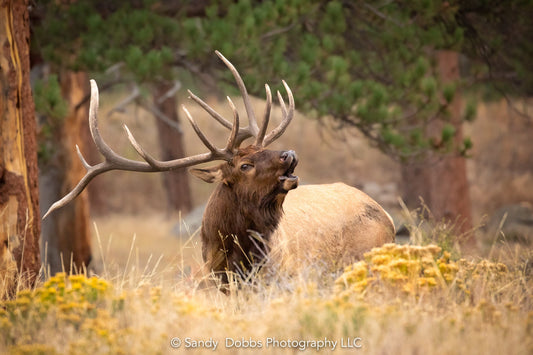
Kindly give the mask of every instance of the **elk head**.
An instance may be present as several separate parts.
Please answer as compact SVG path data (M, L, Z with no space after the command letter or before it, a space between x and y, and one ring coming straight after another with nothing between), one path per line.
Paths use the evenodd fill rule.
M229 161L210 168L203 169L197 168L189 170L193 175L209 183L221 183L232 189L241 201L245 200L260 206L276 201L281 203L280 198L290 190L296 188L298 184L298 178L293 174L298 161L295 151L277 151L267 150L252 144L245 148L239 149L233 158Z
M213 145L201 131L188 110L183 106L184 111L194 130L209 152L169 161L159 161L146 152L137 142L128 128L124 126L126 133L131 144L144 161L130 160L115 153L101 137L97 126L98 90L95 82L91 79L91 99L89 113L89 121L90 131L97 148L104 158L103 162L92 166L87 163L78 149L78 154L87 171L85 175L71 192L51 206L43 218L73 200L95 176L110 170L123 170L145 172L167 171L173 169L189 167L210 161L221 160L222 164L209 168L191 169L191 173L207 182L219 182L208 203L202 225L203 256L208 268L214 272L241 271L248 268L264 251L264 243L276 227L282 214L282 203L288 191L297 187L298 179L293 173L298 161L294 151L273 151L265 148L282 135L294 115L294 101L292 93L287 84L283 81L289 100L288 109L279 91L277 93L283 116L280 124L267 134L272 102L272 96L269 86L265 84L266 96L266 105L261 128L257 123L250 99L243 81L236 69L223 55L215 52L231 71L236 81L242 96L248 117L248 126L240 127L238 113L231 99L227 98L233 113L233 122L226 120L202 100L189 91L190 98L197 103L218 122L230 131L226 146L221 149ZM253 144L240 149L243 141L251 137L255 139ZM225 275L222 279L228 281Z

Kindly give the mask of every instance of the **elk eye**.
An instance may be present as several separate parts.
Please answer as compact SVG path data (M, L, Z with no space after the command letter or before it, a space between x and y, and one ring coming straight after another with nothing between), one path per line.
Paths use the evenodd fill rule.
M241 171L246 171L250 170L253 166L254 165L248 164L242 164L240 167Z

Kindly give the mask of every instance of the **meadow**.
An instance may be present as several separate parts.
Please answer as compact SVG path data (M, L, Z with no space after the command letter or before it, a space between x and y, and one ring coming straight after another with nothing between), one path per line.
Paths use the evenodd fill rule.
M178 237L170 232L182 217L165 213L165 199L158 175L118 173L103 176L98 183L109 199L109 210L119 212L93 216L93 233L94 270L84 275L46 275L31 290L19 290L12 300L2 301L0 308L0 354L130 354L221 353L278 353L455 354L533 354L533 286L531 261L533 254L531 247L507 241L501 232L476 231L483 247L474 255L463 253L454 242L456 236L450 226L411 218L409 244L388 245L368 252L363 259L340 270L323 270L313 263L300 274L259 276L252 284L232 284L232 292L226 296L214 287L200 287L202 263L197 231L180 222L185 236ZM392 184L392 192L370 194L393 214L398 214L396 198L387 200L389 195L398 195L399 175L397 165L360 140L346 137L339 149L338 140L309 121L296 117L287 135L276 144L296 150L300 156L299 175L305 183L341 181L370 190L372 186ZM521 199L530 200L531 173L517 173L512 167L521 165L508 160L524 150L515 142L529 139L526 133L498 147L504 147L506 154L495 154L492 133L474 139L481 144L474 147L474 158L468 162L476 224L500 205ZM153 124L142 114L104 120L102 133L123 151L134 156L119 128L124 120L139 133L141 143L151 151L157 151ZM468 131L509 133L493 127L510 127L507 121L483 117L506 110L497 105L480 110L481 116ZM191 180L196 205L205 202L212 186ZM209 135L224 141L225 133L207 126ZM194 135L185 132L189 154L197 153L198 146L187 141Z
M274 354L307 352L315 353L422 354L529 354L533 352L533 281L531 275L531 250L509 244L495 245L486 257L463 256L451 243L426 244L427 228L414 228L411 241L421 244L389 244L366 253L364 259L336 272L311 266L299 275L258 276L254 283L231 285L232 292L226 296L214 287L199 287L200 277L190 268L193 263L199 266L198 249L190 240L181 240L178 253L191 257L180 263L175 259L155 258L138 251L144 247L136 244L137 236L133 234L125 261L110 254L114 237L105 238L97 233L97 246L103 267L98 276L57 274L41 282L33 289L19 291L13 300L4 301L0 309L0 353L18 354L143 354L202 353L249 353L257 351ZM153 242L168 245L162 236L155 235ZM433 231L443 232L437 225Z

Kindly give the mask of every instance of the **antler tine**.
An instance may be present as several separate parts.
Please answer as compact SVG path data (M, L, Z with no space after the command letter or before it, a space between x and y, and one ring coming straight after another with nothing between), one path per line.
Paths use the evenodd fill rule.
M229 138L226 145L226 151L231 152L233 152L235 148L237 148L239 144L237 144L237 138L239 131L239 117L238 112L234 104L229 96L228 95L227 99L230 106L233 112L234 118L234 120L232 130Z
M124 125L130 143L141 157L147 162L152 169L151 171L166 171L181 168L185 168L194 165L214 160L226 160L231 156L227 152L219 149L214 146L203 133L198 126L185 106L181 105L184 111L195 132L210 152L168 161L161 161L156 159L144 150L136 140L126 125Z
M209 150L214 154L215 154L219 151L218 150L207 138L200 129L188 110L184 105L181 106L194 130L200 139Z
M148 153L140 146L127 126L124 123L123 127L126 132L128 139L130 143L141 157L153 168L154 168L156 172L158 169L157 162L158 161L154 158Z
M221 124L225 127L229 129L232 129L232 124L218 113L205 102L189 90L188 91L191 99L192 99L196 102L206 111Z
M91 135L96 145L97 150L107 159L114 160L116 154L105 142L101 136L99 132L97 121L97 113L99 106L99 94L98 87L95 80L91 79L90 81L91 91L91 97L89 111L89 126Z
M291 121L294 115L295 107L294 98L292 92L286 82L283 80L283 84L287 92L289 100L289 108L286 107L282 97L278 90L277 92L279 101L282 109L283 115L281 123L267 135L263 142L263 146L266 147L282 135Z
M109 147L100 134L98 126L97 115L99 104L99 94L97 85L94 79L90 79L91 91L91 97L89 109L89 124L90 132L97 149L104 157L106 162L110 165L112 165L112 169L122 168L122 170L143 171L149 170L150 166L146 163L127 159L122 157L116 153Z
M222 117L204 102L189 91L190 97L201 106L222 125L232 131L224 149L219 149L211 143L199 128L187 109L183 108L196 133L210 152L168 161L159 161L146 152L136 140L128 128L124 126L129 141L137 152L145 161L130 160L115 153L104 140L100 134L97 119L97 113L99 104L98 87L94 80L90 80L91 90L91 96L89 112L89 125L92 139L100 153L104 156L104 161L95 165L88 164L77 147L78 155L87 172L72 191L51 206L43 217L43 219L56 210L66 205L79 195L94 177L111 170L120 170L146 172L166 171L179 168L183 168L215 160L230 160L236 148L246 139L252 136L256 137L256 145L266 146L275 140L283 133L293 117L294 111L294 99L288 86L283 80L289 99L289 108L287 109L279 91L278 96L283 113L282 123L265 137L271 110L272 96L268 85L266 85L267 99L267 104L261 129L259 129L244 82L234 67L219 51L215 53L221 58L233 74L241 92L248 116L249 123L248 127L239 128L239 117L233 102L228 98L234 117L233 124Z
M129 160L121 157L114 152L104 141L99 132L97 120L97 114L99 103L99 96L97 84L94 80L90 80L91 92L91 96L89 110L89 126L92 138L98 150L105 158L104 162L91 166L84 158L78 146L76 146L78 155L87 172L77 185L66 195L61 199L52 204L48 211L44 214L43 219L56 210L66 205L79 195L93 178L109 170L118 169L121 165L123 170L146 171L154 171L150 165L142 162Z
M265 83L266 99L266 105L263 119L261 128L257 136L255 143L256 146L263 146L263 142L266 132L270 118L271 109L272 103L272 96L269 85Z
M76 148L77 154L79 158L86 170L89 170L91 167L91 165L87 163L87 162L83 156L80 149L78 145L76 143Z
M128 139L134 148L145 161L145 162L127 159L117 154L109 147L100 134L98 126L97 115L99 103L98 87L95 81L91 79L91 97L89 111L89 125L92 139L98 150L104 158L104 161L95 165L88 164L81 153L80 149L77 147L78 156L86 170L86 173L76 186L69 193L59 200L52 204L48 211L44 214L43 219L50 215L52 212L66 205L76 198L85 188L93 178L105 172L112 170L120 170L146 172L166 171L178 168L184 168L214 160L228 160L233 152L218 149L205 137L188 113L188 117L197 133L210 152L168 161L159 161L146 152L136 140L126 125L124 126ZM238 129L238 121L237 128L230 125L232 132L231 141L236 142L236 134L233 130Z
M80 181L75 187L75 188L62 198L51 205L48 210L43 216L43 220L48 216L54 211L66 205L76 198L84 189L93 178L98 175L104 172L113 169L105 162L92 166L91 166L87 173Z
M233 130L235 126L224 118L205 102L193 94L189 90L190 98L196 102L206 111L222 125L229 130ZM236 127L237 131L236 136L233 143L234 147L238 147L244 140L253 136L251 132L249 127L241 128L238 126Z
M252 136L257 137L259 129L252 106L247 90L242 79L240 75L232 63L227 60L217 49L215 52L217 55L225 64L232 73L236 81L240 91L246 110L248 116L249 126L248 128Z

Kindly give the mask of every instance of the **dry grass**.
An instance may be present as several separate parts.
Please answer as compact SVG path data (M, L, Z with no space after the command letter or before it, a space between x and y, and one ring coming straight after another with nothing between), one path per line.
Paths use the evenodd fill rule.
M194 341L218 341L217 353L247 353L254 349L269 353L294 353L304 349L310 352L322 345L321 353L353 353L354 349L346 346L361 346L362 352L381 354L529 354L533 349L533 282L522 261L518 259L507 265L486 259L454 260L437 246L406 246L388 245L368 253L364 260L335 275L312 274L293 278L259 279L254 285L243 285L227 296L213 289L199 290L195 279L167 277L175 272L175 265L159 266L152 271L138 272L144 267L128 255L128 265L122 273L107 266L101 274L104 278L57 275L32 290L19 292L13 301L4 302L0 310L0 353L15 354L170 354L190 351ZM212 349L199 348L198 353L213 353ZM179 349L173 348L170 342L178 343L177 337L181 343Z
M95 259L96 273L108 275L137 275L137 278L148 277L150 282L159 281L172 283L198 272L202 264L199 242L198 231L189 231L184 222L178 223L189 237L176 237L172 231L179 219L166 218L159 215L149 215L145 216L116 216L100 217L95 220L93 227L93 252Z
M531 270L532 249L516 249L511 245L495 246L487 258L460 259L460 250L452 254L439 246L387 245L366 254L364 260L347 267L343 272L323 274L312 265L301 274L291 278L283 275L265 278L260 275L253 284L233 285L231 294L226 296L214 288L198 288L201 279L192 276L188 270L200 267L198 236L182 239L171 236L172 221L156 216L119 218L115 216L95 219L95 255L102 264L97 277L56 275L30 290L20 290L15 298L0 305L0 354L168 354L192 351L195 341L210 345L209 340L217 342L217 353L248 353L253 350L276 354L280 353L313 352L320 346L320 353L352 353L356 350L379 354L530 354L533 350L533 282ZM441 226L433 226L433 230L419 224L411 227L412 240L425 241L422 234L439 234L440 244L449 250L445 238L454 238L452 232ZM212 353L213 349L200 347L194 353Z

